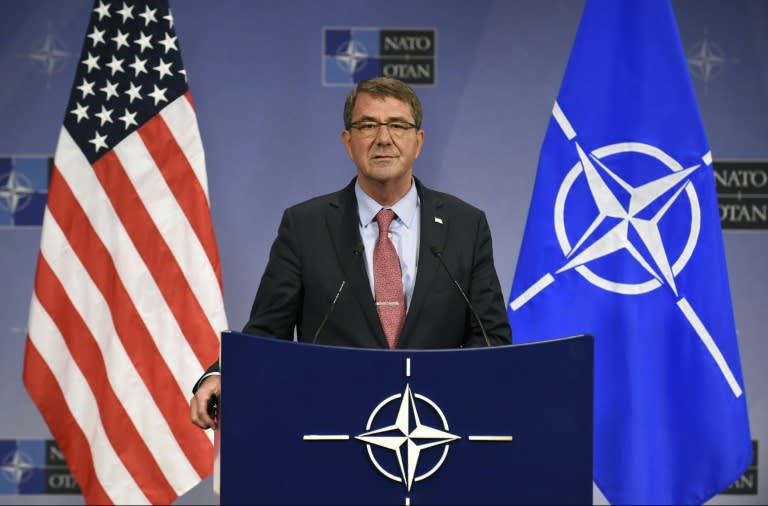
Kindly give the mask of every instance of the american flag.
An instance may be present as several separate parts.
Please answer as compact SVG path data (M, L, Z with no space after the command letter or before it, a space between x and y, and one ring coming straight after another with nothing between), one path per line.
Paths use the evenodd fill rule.
M212 472L214 436L191 425L188 405L189 388L219 353L218 333L227 327L222 295L220 264L210 216L204 155L173 20L167 1L97 1L93 10L59 140L52 171L31 308L23 377L27 389L59 444L87 503L170 503Z

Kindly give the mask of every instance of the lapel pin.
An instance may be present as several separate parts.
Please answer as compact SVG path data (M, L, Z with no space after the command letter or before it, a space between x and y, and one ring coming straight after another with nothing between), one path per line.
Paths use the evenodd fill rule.
M443 220L439 217L435 216L434 219L435 222L442 225L443 224Z

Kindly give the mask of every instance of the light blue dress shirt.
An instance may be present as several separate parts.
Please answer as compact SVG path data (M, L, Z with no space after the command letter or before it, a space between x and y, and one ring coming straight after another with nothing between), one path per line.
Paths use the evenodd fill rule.
M409 308L415 283L418 257L420 230L420 202L415 184L412 180L410 189L403 198L392 206L386 207L392 209L397 216L390 225L390 238L393 243L399 258L403 282L404 294L406 301L406 309ZM358 182L355 183L355 190L358 206L360 234L365 250L366 269L372 293L375 300L375 295L373 271L373 253L379 232L378 224L375 219L376 215L383 207L363 191Z

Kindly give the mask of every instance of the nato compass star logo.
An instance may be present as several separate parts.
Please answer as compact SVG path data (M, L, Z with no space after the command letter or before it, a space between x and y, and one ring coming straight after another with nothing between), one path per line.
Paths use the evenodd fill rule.
M31 458L19 450L5 456L0 464L0 470L6 479L17 486L26 481L32 476L32 472L36 467Z
M554 273L547 273L510 303L511 310L517 311L553 282L556 275L573 269L594 286L620 295L635 296L650 292L665 286L673 292L678 307L709 352L736 397L742 395L742 390L714 340L684 295L680 294L675 279L691 258L697 245L701 226L701 215L698 196L689 176L701 168L701 164L685 167L658 147L643 143L627 142L604 146L588 151L582 146L573 127L557 102L552 115L561 130L572 144L578 159L562 181L554 203L555 236L564 256L563 265L553 266ZM594 218L568 234L567 203L578 180L585 185L591 202L581 202L595 209ZM646 279L610 279L600 275L590 266L615 255L629 255ZM640 158L643 163L664 168L661 177L651 177L639 184L622 179L621 160ZM689 219L688 233L679 238L663 237L660 223L668 214L685 210ZM712 160L711 152L701 154L701 159L710 171ZM683 243L674 259L670 245L674 239ZM577 238L573 244L569 237Z
M346 73L353 74L363 69L368 61L368 52L366 48L361 42L352 39L345 42L337 49L335 59L338 66Z
M31 196L35 194L35 189L29 179L24 174L12 171L7 173L0 175L0 205L3 209L8 211L12 214L27 208L31 200Z
M404 391L390 396L381 401L371 412L365 426L365 431L355 436L355 439L365 444L370 461L381 474L389 479L404 485L406 492L410 492L415 482L424 480L434 475L445 463L451 443L457 443L462 437L451 432L447 418L437 403L423 395L413 392L409 383L406 383ZM509 435L471 435L466 437L466 441L503 442L511 442L514 438ZM344 441L351 440L349 434L336 434L332 435L303 435L305 441ZM394 469L383 464L375 455L374 448L379 448L391 452L397 465ZM425 453L432 449L439 449L439 456L431 462L431 466L425 469L420 464ZM394 403L395 419L389 418L384 413L392 410L385 409ZM406 376L410 378L411 368L411 358L406 358ZM438 422L430 425L424 422L424 415L431 415L429 418Z
M8 227L38 226L42 224L47 197L49 173L52 160L47 157L39 157L17 156L6 157L0 156L0 229Z
M714 41L710 37L706 28L704 38L695 44L687 53L687 61L691 74L694 78L703 82L704 86L704 94L707 95L710 82L716 80L723 72L727 65L738 63L738 59L728 58L724 50Z
M414 481L420 481L434 474L440 467L447 456L450 442L460 439L460 436L448 432L448 423L443 413L435 403L426 397L412 392L409 384L407 383L403 394L395 394L384 400L374 409L369 418L365 433L358 435L355 439L365 442L371 461L380 472L392 480L404 483L407 490L411 490ZM419 476L415 476L420 455L423 450L439 446L443 447L441 459L429 470ZM375 457L371 446L378 446L394 452L399 466L400 474L395 475L385 470ZM431 427L421 423L417 408L416 399L428 404L438 415L442 422L442 428ZM399 402L399 408L394 423L377 429L372 428L380 410L392 402Z
M35 70L46 76L47 81L46 85L50 87L52 77L57 74L64 68L66 63L73 57L73 53L67 50L54 33L52 23L49 21L47 31L35 48L25 54L18 55L28 60Z

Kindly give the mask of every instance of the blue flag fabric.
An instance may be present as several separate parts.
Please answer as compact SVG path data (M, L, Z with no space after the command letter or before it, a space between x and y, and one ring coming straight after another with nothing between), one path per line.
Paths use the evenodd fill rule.
M672 9L667 0L588 0L542 147L537 177L508 309L516 343L583 333L595 335L595 481L611 504L702 503L732 484L749 465L752 453L746 405L718 213L711 154L702 127Z

